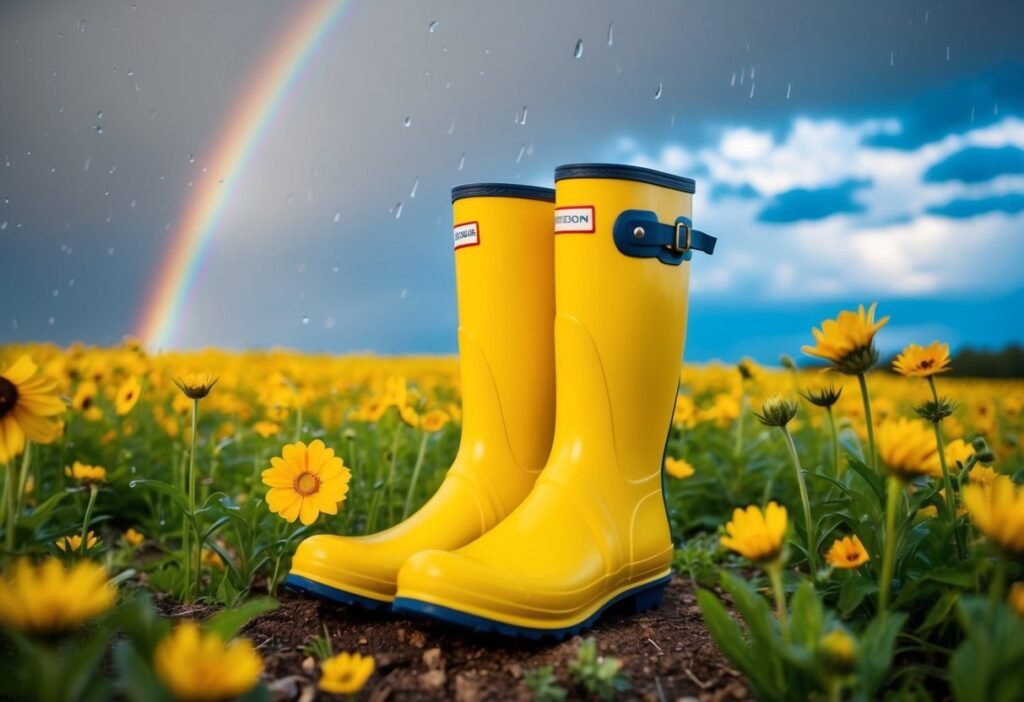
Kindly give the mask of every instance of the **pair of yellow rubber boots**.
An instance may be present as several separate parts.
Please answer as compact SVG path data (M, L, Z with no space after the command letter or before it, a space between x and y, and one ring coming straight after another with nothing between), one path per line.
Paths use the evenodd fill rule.
M464 424L459 451L438 492L414 516L383 532L361 537L316 535L299 544L287 582L290 588L335 601L419 615L511 636L563 638L588 627L616 602L638 612L661 604L673 554L663 489L664 452L674 410L685 332L691 251L713 252L715 239L691 228L693 180L638 167L578 163L555 169L556 190L498 183L461 186L452 191Z

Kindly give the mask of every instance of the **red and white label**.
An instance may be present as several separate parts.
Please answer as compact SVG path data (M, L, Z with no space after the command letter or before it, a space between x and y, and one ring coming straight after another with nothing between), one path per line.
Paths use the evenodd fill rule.
M572 206L570 207L559 207L555 209L555 226L554 230L556 234L567 233L595 233L595 218L593 206Z
M474 221L454 225L453 230L454 249L472 246L476 246L480 244L480 234L478 222Z

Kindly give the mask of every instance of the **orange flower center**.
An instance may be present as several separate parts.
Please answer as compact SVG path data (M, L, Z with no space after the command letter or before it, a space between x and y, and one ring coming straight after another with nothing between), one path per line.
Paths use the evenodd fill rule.
M0 419L4 416L17 405L18 395L18 388L10 381L4 377L0 376Z
M919 367L922 369L928 369L932 368L935 364L935 359L927 359L920 362Z
M318 492L320 485L320 479L315 475L309 472L305 472L296 477L293 486L295 491L304 496L309 496Z

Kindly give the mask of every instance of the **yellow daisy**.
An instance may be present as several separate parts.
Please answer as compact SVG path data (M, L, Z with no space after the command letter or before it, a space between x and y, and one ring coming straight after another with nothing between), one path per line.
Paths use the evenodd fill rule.
M264 663L248 638L239 638L227 644L216 632L203 632L195 622L185 620L157 645L153 658L154 669L157 675L177 699L192 702L207 702L232 699L252 689L258 681Z
M826 561L834 567L842 569L851 569L859 567L870 560L868 553L859 538L856 535L835 540L826 555Z
M55 558L48 558L35 567L27 560L18 560L0 576L0 622L14 629L28 633L52 633L69 631L110 609L116 599L116 589L109 584L105 568L91 561L83 560L68 568Z
M219 379L207 373L193 373L186 373L181 376L176 378L172 378L172 382L190 399L196 400L205 398L217 383Z
M1004 551L1014 556L1024 555L1024 489L1018 486L1007 476L999 475L988 485L971 483L963 487L962 500L970 515L970 519L976 528Z
M894 370L904 376L909 377L928 377L933 375L950 371L949 345L935 341L931 345L924 347L914 344L908 345L894 360L892 364Z
M933 430L922 421L899 418L892 420L886 420L879 426L876 438L880 457L892 474L904 480L910 480L919 476L941 477L942 473L940 460L935 441Z
M866 312L863 305L859 306L857 312L843 310L835 320L825 320L820 330L816 328L811 330L816 342L815 346L802 346L803 353L828 360L836 370L849 375L857 375L871 368L878 359L878 353L874 346L874 337L878 330L888 322L889 317L885 317L876 322L874 318L877 303L873 303Z
M51 418L64 412L65 405L58 395L57 381L38 373L38 366L26 355L22 355L16 362L0 374L0 464L7 463L24 450L26 439L42 444L50 443L60 435L60 425Z
M364 656L358 653L351 653L343 652L321 662L321 678L319 682L319 688L325 692L338 695L353 695L363 688L366 682L373 673L375 666L375 662L373 656Z
M450 418L447 413L442 410L432 410L420 416L420 427L426 432L432 433L439 431L448 423Z
M115 403L116 412L118 416L124 416L131 412L138 400L141 393L141 385L139 379L133 375L126 380L118 389L116 396Z
M685 479L690 477L695 474L695 469L686 459L670 457L665 458L665 469L668 474L674 478L679 479Z
M763 512L758 506L752 505L745 509L734 509L733 519L725 525L727 535L721 537L721 544L754 562L765 562L775 560L781 551L788 524L786 508L772 501Z
M65 475L81 483L103 482L106 477L106 471L104 467L84 464L76 460L72 465L65 467Z
M337 513L339 503L345 499L351 472L344 466L342 459L334 454L334 450L326 447L318 438L307 447L302 441L283 447L282 456L271 458L271 468L262 472L262 481L270 487L266 498L268 509L290 522L300 519L304 525L311 525L321 512L332 515Z

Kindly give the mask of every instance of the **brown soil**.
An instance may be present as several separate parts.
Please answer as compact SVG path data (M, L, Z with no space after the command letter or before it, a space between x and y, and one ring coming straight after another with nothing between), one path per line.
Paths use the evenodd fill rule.
M335 651L356 651L374 656L378 668L358 698L374 702L449 699L471 702L479 700L531 700L531 693L521 682L523 671L551 665L560 685L569 690L569 699L582 699L586 695L569 680L567 665L575 656L580 640L579 636L557 644L540 644L480 635L435 622L408 619L338 606L283 592L279 609L250 623L245 630L265 658L267 682L277 700L312 700L315 695L315 663L298 648L323 632L326 624ZM633 687L618 699L665 700L744 700L750 696L738 672L722 657L703 624L690 580L678 577L669 584L663 608L630 617L607 613L587 636L595 636L601 654L620 659ZM195 610L190 616L203 616Z

